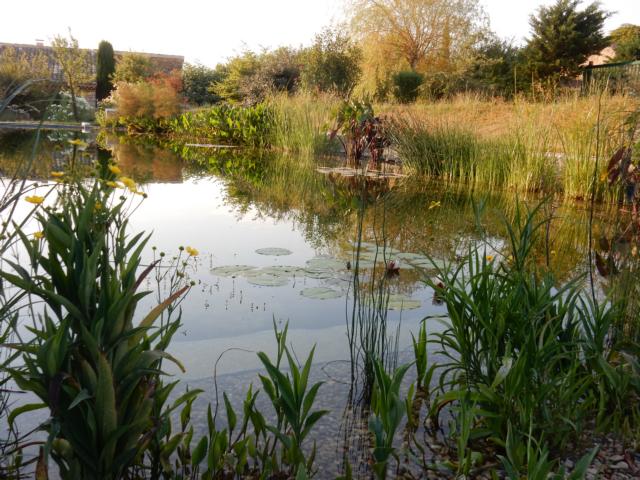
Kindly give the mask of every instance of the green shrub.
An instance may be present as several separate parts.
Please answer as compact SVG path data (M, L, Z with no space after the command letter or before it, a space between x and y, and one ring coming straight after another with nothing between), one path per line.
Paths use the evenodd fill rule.
M393 77L393 84L394 86L393 93L396 100L401 103L410 103L415 101L419 94L419 90L425 78L421 74L414 71L402 71L397 73Z

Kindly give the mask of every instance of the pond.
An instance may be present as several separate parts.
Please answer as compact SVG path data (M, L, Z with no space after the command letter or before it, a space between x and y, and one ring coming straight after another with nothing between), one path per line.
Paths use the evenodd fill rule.
M274 326L290 325L288 339L299 359L316 346L313 379L325 381L318 405L333 411L320 425L317 439L332 439L319 445L319 464L323 466L321 477L331 478L339 470L340 446L345 440L340 418L347 400L351 352L347 329L354 316L355 247L359 242L358 287L372 292L382 277L388 294L387 335L396 336L399 361L410 360L411 336L424 318L443 316L446 312L423 279L435 275L426 256L439 264L456 264L483 234L488 257L498 256L507 239L502 215L511 216L519 200L513 195L450 187L402 176L391 166L390 174L361 181L336 168L342 160L333 158L306 159L261 152L247 152L199 147L163 148L125 137L83 138L89 144L77 158L87 171L95 160L111 157L126 174L139 182L148 197L133 211L130 230L152 233L146 254L147 261L164 253L165 263L181 253L180 247L193 246L199 253L186 272L195 284L182 304L182 325L169 350L184 363L186 373L169 370L187 385L205 389L193 417L204 422L205 404L215 400L213 377L215 367L219 389L228 391L233 402L238 405L261 365L255 352L275 353ZM554 206L549 239L557 275L562 279L587 270L589 216L587 206ZM73 147L68 141L72 133L44 132L29 180L42 183L52 170L61 170ZM0 174L7 176L28 159L34 133L10 132L0 136ZM149 279L147 288L154 292L140 308L150 309L158 294L164 298L168 285ZM607 228L606 213L595 213L595 229ZM426 320L429 334L443 327L437 317ZM385 266L391 261L399 263L397 272L385 276ZM543 261L543 250L535 254Z

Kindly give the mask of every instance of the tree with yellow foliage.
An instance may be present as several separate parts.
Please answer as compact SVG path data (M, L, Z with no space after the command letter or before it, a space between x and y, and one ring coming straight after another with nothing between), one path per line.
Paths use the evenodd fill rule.
M394 71L407 70L423 73L438 71L446 71L467 54L488 32L488 23L484 12L478 0L350 0L350 25L352 34L360 43L364 52L363 71L370 81L372 76L389 77Z

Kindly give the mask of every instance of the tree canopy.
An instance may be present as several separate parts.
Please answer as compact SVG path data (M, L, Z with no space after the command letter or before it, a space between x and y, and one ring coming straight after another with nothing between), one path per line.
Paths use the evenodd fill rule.
M530 16L532 35L527 44L526 54L534 75L540 79L561 80L576 77L580 71L580 65L585 62L588 56L599 52L608 45L608 40L603 31L604 23L609 14L600 8L600 4L596 1L582 10L578 9L581 0L557 0L554 5L540 7L535 15Z
M114 83L121 82L133 83L146 80L152 77L155 72L154 66L150 58L144 55L136 53L127 53L118 59L112 79Z
M96 64L96 100L99 101L109 96L113 88L112 80L111 79L115 71L115 60L113 47L108 41L101 41L98 48Z
M610 36L616 52L616 55L613 61L618 62L640 60L640 25L624 24L611 32Z
M56 60L60 66L63 73L66 86L71 96L74 120L79 121L79 114L77 106L76 98L81 86L92 81L93 79L91 60L87 51L79 48L78 42L69 32L69 37L55 36L52 42L52 46Z

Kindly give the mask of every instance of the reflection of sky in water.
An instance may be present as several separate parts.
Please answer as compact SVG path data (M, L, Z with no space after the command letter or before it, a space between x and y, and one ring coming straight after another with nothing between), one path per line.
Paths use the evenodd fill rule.
M144 183L143 189L150 195L135 212L131 220L131 233L140 231L153 232L144 261L150 261L153 245L169 258L178 253L178 246L193 246L201 252L189 277L197 282L181 305L183 325L170 348L187 366L187 378L201 378L210 375L217 356L231 347L265 351L272 354L274 349L272 322L290 324L289 342L303 355L317 342L316 359L320 362L349 358L345 324L352 311L346 296L323 300L306 298L300 294L305 288L322 287L345 290L350 287L350 273L345 267L326 278L310 278L301 273L289 276L283 286L260 286L250 283L244 274L234 278L215 275L211 270L218 266L247 265L254 267L287 266L304 267L307 261L319 254L337 258L345 264L350 255L356 220L352 204L357 191L334 177L330 182L312 169L292 168L291 158L281 163L268 161L244 172L242 160L230 162L237 169L224 177L191 175L202 173L194 165L181 161L169 150L113 139L106 141L111 152L96 150L94 145L80 157L87 171L99 156L115 156L124 173ZM465 256L469 243L477 239L469 193L417 185L397 186L387 206L391 237L408 246L406 251L420 252L422 248L437 256ZM400 349L410 346L410 334L424 316L444 313L444 308L432 306L432 292L423 285L417 272L408 269L405 261L398 278L390 281L391 293L401 292L422 302L419 309L389 312L390 331L394 331L401 317ZM565 273L583 265L586 214L567 207L556 218L552 240ZM255 355L233 350L226 354L217 371L224 373L260 367ZM35 178L46 178L50 170L63 168L53 145L44 142L34 172ZM0 171L10 171L27 157L29 144L17 142L23 148L12 154L0 145ZM489 242L487 253L493 255L504 246L505 231L499 227L501 216L487 222ZM288 248L293 254L285 256L258 255L255 250L267 247ZM513 197L498 199L493 207L496 212L509 212L513 205ZM139 306L138 319L156 302L155 292ZM21 217L32 206L21 201L15 218ZM368 210L368 226L373 225L376 208ZM442 327L434 319L428 323L430 332ZM348 189L347 202L327 196L344 195ZM30 224L24 230L30 234L38 228ZM148 290L155 290L155 283L148 281ZM47 191L42 187L35 193L42 195ZM255 182L256 188L244 188Z
M348 347L344 328L347 316L346 296L323 300L306 298L300 294L304 288L323 286L346 291L351 285L346 267L328 279L309 278L301 273L291 275L284 286L254 286L241 273L234 278L217 276L211 272L212 268L227 265L246 265L258 267L285 265L304 267L308 260L318 255L344 256L350 253L313 249L305 240L303 232L290 220L259 216L253 209L239 215L225 200L225 187L221 181L208 178L168 184L146 184L145 189L150 196L132 216L131 225L133 231L153 231L151 245L171 256L177 253L179 245L196 247L200 253L190 276L197 282L182 305L184 324L176 338L174 347L186 363L199 371L203 363L209 368L212 360L226 347L267 348L272 341L272 322L289 322L292 338L317 339L319 356L325 360L348 359ZM393 322L402 319L404 325L413 327L427 314L434 313L429 289L420 285L412 297L423 300L421 308L404 311L389 311L389 319ZM292 255L280 256L260 255L254 251L266 247L282 247L291 251ZM199 358L193 358L193 352L198 352ZM148 303L139 308L150 308ZM402 337L408 341L408 333Z

